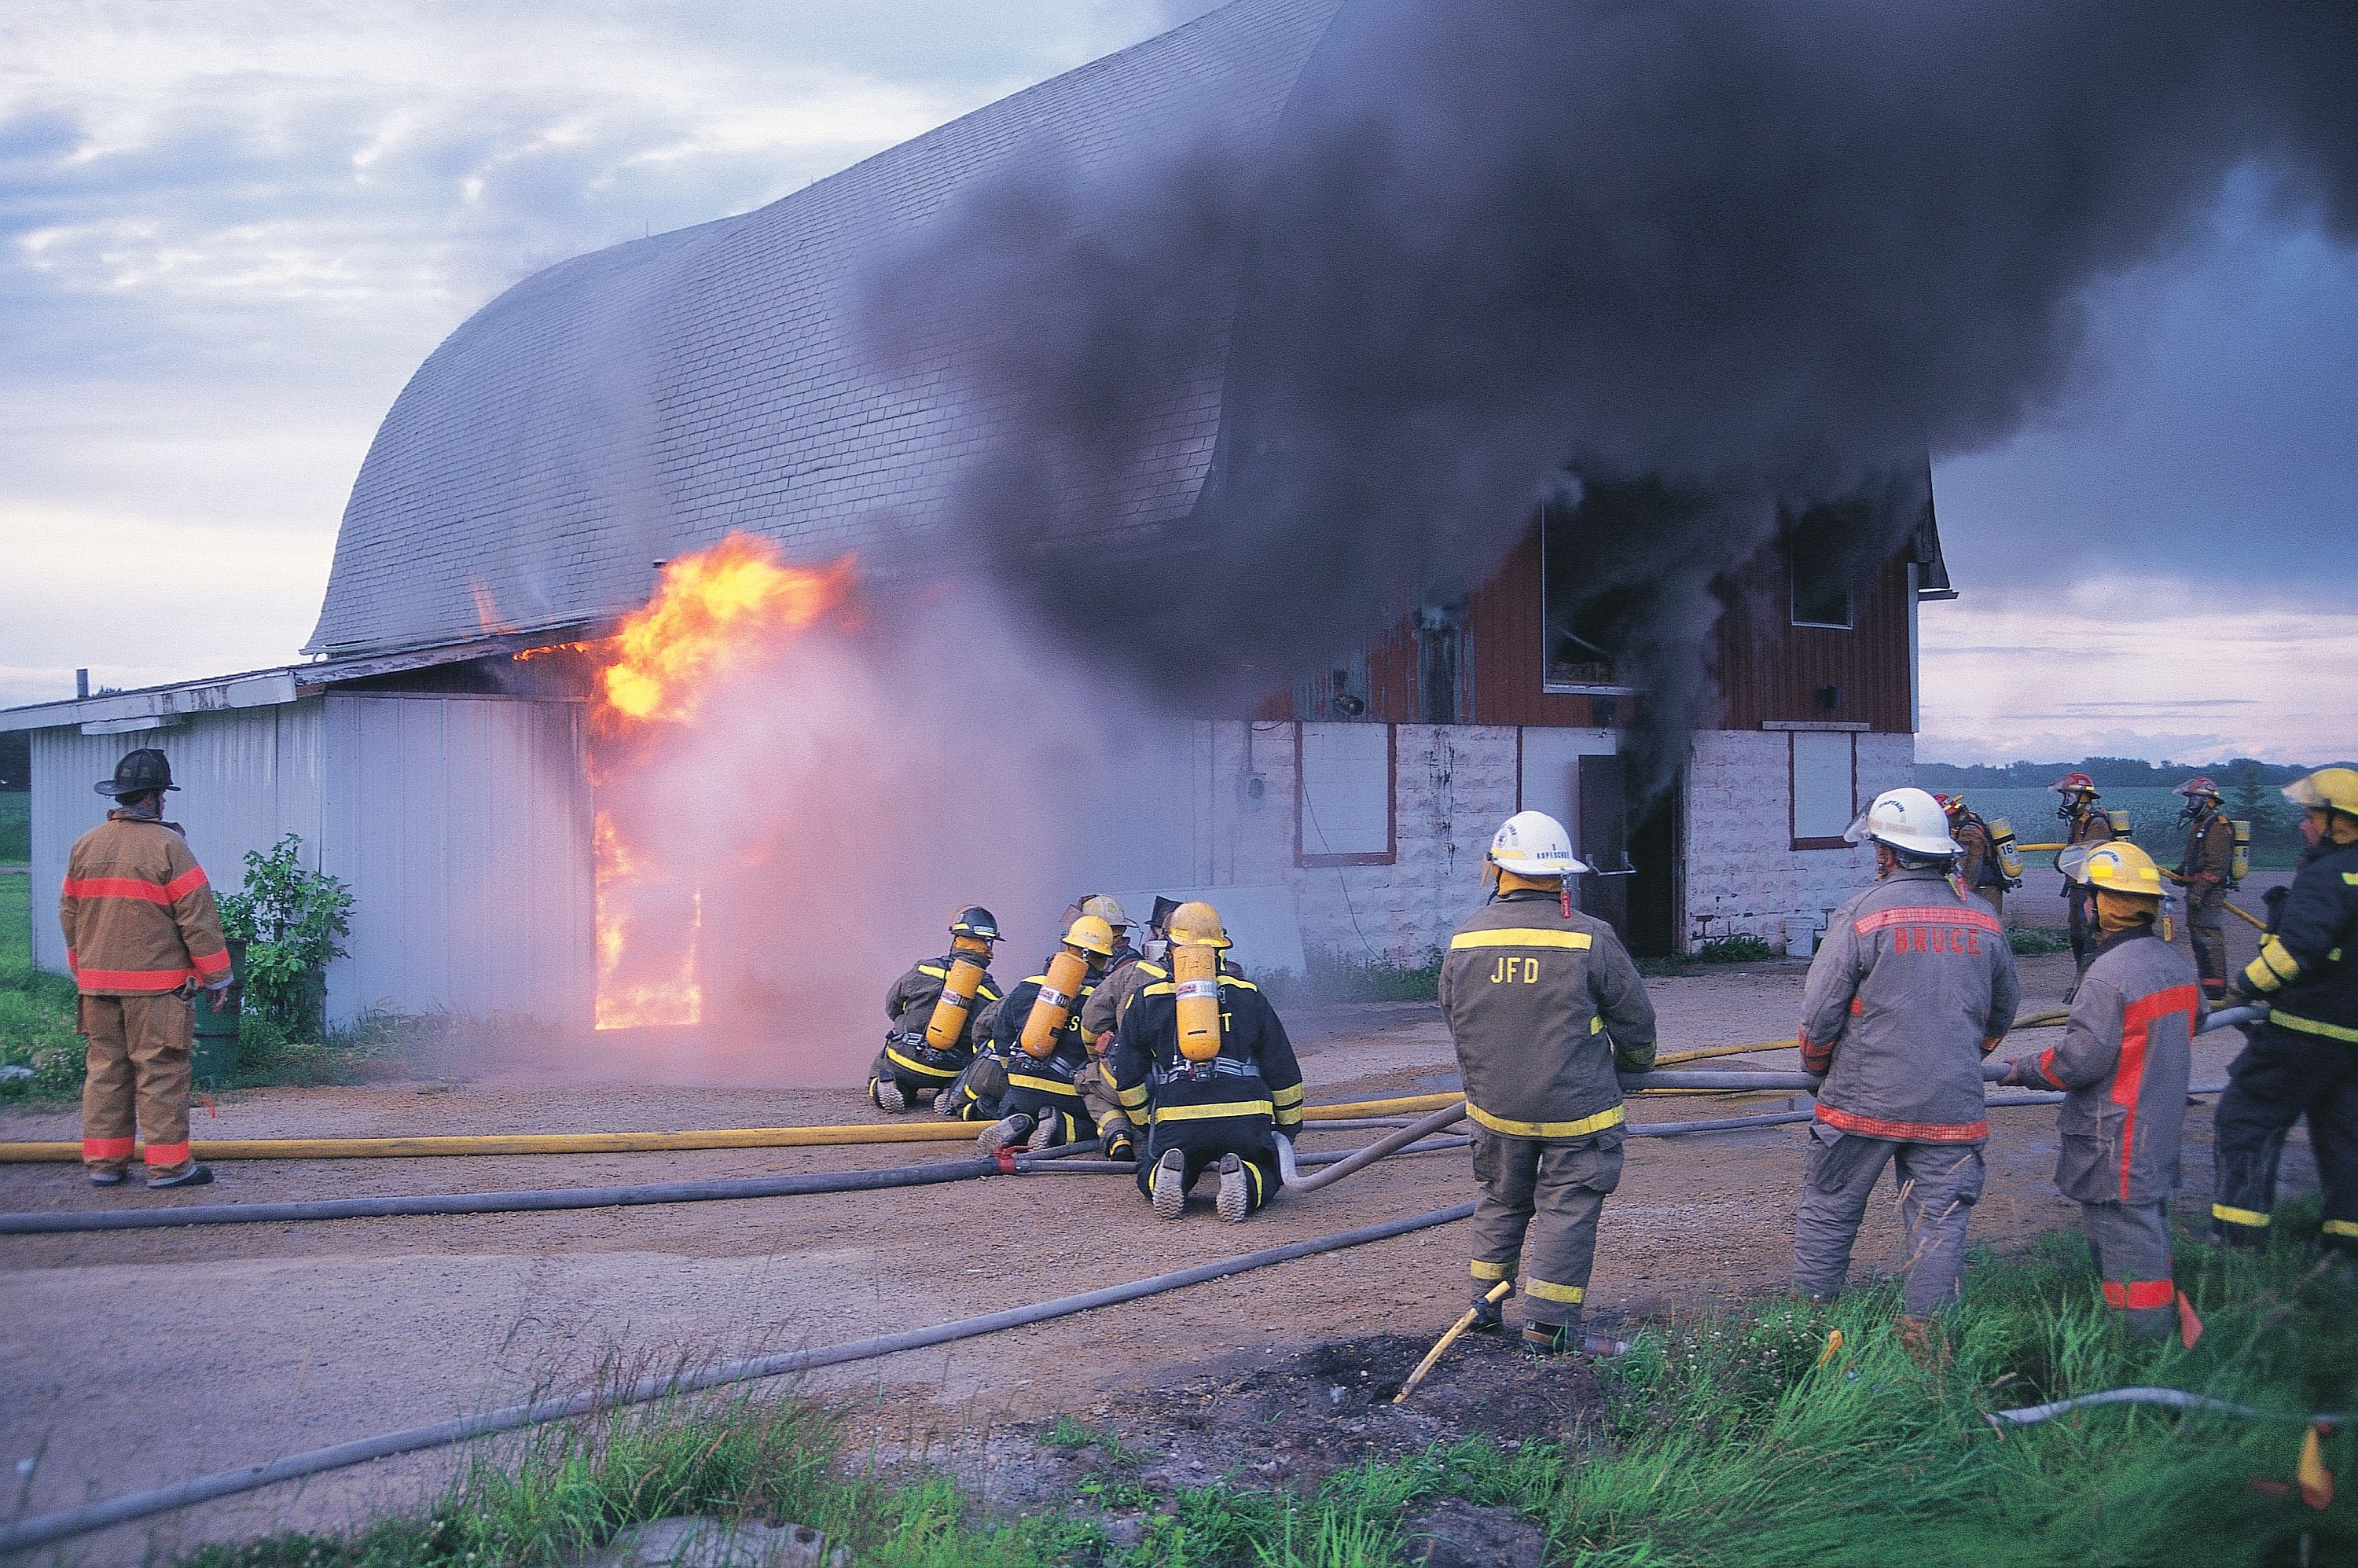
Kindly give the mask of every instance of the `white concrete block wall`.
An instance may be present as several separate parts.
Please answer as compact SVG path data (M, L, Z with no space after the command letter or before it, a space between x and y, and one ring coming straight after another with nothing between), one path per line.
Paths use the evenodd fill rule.
M1786 917L1798 914L1819 919L1873 879L1871 852L1856 848L1793 849L1790 833L1790 737L1783 731L1705 730L1696 734L1689 767L1684 826L1685 899L1683 939L1690 949L1709 939L1734 935L1758 935L1782 949ZM1883 790L1913 782L1913 735L1856 734L1856 799L1861 805Z

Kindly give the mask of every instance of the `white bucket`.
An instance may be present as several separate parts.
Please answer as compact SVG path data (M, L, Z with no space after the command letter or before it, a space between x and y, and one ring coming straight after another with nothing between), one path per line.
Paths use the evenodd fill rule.
M1813 955L1817 937L1817 920L1812 916L1802 914L1785 916L1783 924L1787 957L1791 958L1809 958Z

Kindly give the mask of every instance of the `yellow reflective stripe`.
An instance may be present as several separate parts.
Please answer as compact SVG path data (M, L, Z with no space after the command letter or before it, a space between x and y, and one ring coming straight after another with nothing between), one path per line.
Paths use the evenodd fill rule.
M1601 1033L1604 1027L1601 1016L1593 1016L1589 1027L1589 1032L1592 1035Z
M2358 1238L2358 1221L2336 1219L2327 1219L2322 1222L2321 1228L2324 1234Z
M979 983L978 989L978 995L989 1000L1002 1000L1002 995L990 981L986 980Z
M1273 1104L1279 1107L1287 1107L1302 1104L1305 1097L1305 1086L1297 1085L1291 1087L1276 1089L1271 1092L1271 1098Z
M1008 1084L1076 1100L1080 1096L1076 1088L1061 1080L1035 1076L1011 1073L1008 1075Z
M2212 1214L2214 1219L2233 1224L2254 1227L2265 1227L2270 1225L2270 1215L2262 1212L2234 1207L2215 1202L2212 1206Z
M1243 1161L1241 1165L1250 1178L1253 1189L1252 1197L1256 1207L1265 1201L1265 1180L1258 1164L1249 1161Z
M930 1078L947 1080L957 1077L957 1070L935 1067L913 1060L889 1046L885 1052L890 1060L913 1074Z
M1471 1277L1476 1281L1494 1281L1509 1278L1513 1263L1493 1262L1476 1259L1470 1263Z
M1558 1284L1533 1277L1526 1281L1526 1290L1530 1294L1543 1300L1576 1304L1585 1301L1585 1286Z
M1148 1101L1149 1090L1144 1085L1116 1089L1116 1098L1120 1104L1127 1107L1142 1106Z
M1258 986L1254 983L1236 976L1223 975L1220 978L1220 984L1248 990L1258 990Z
M1590 1117L1562 1122L1533 1122L1519 1121L1495 1116L1472 1104L1469 1099L1466 1106L1467 1113L1479 1124L1495 1131L1517 1136L1544 1138L1568 1138L1586 1135L1621 1124L1625 1119L1625 1108L1617 1105Z
M2331 1023L2289 1013L2277 1010L2269 1014L2268 1022L2283 1027L2327 1038L2358 1044L2358 1029Z
M2280 989L2283 982L2269 970L2262 958L2255 957L2244 970L2244 978L2255 990L2264 994L2272 993Z
M1180 1121L1273 1115L1273 1108L1267 1098L1250 1101L1224 1102L1214 1104L1160 1106L1155 1108L1154 1119L1159 1121Z
M2358 886L2358 872L2346 872L2341 873L2342 881L2348 885Z
M1461 932L1452 936L1451 949L1520 946L1583 950L1592 947L1592 938L1587 933L1534 928L1502 928Z
M1150 983L1137 994L1149 996L1175 995L1175 985L1170 982Z
M1142 1130L1149 1126L1149 1119L1138 1108L1124 1107L1121 1114L1136 1128Z
M918 972L930 977L946 979L946 971L944 968L929 965L919 965Z

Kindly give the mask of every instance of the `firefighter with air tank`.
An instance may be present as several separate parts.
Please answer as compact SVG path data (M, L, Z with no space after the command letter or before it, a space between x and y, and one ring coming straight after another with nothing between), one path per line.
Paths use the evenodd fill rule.
M894 1114L914 1108L925 1098L944 1095L972 1062L978 1040L975 1014L1001 997L988 970L994 946L1000 937L997 923L989 909L975 904L960 911L950 925L951 950L941 957L920 961L895 981L884 1000L889 1022L885 1044L871 1069L870 1098L879 1108Z
M148 1188L207 1184L211 1172L192 1158L189 1124L194 1040L193 999L204 990L214 1011L223 1010L233 976L209 878L187 846L181 827L162 818L165 793L178 790L163 751L140 748L123 757L111 778L93 786L116 803L104 820L72 845L60 893L59 920L77 992L77 1031L86 1041L86 1072L82 1098L82 1159L92 1185L109 1187L123 1184L140 1136Z
M2309 846L2285 898L2271 902L2271 918L2257 956L2234 982L2235 994L2269 1005L2268 1018L2247 1028L2247 1045L2235 1060L2216 1113L2213 1226L2222 1240L2255 1248L2267 1238L2282 1143L2295 1122L2306 1116L2323 1194L2322 1243L2347 1257L2358 1257L2358 771L2337 766L2316 772L2285 787L2283 794L2303 811L2302 832Z
M2056 813L2064 825L2065 848L2102 843L2116 836L2113 815L2096 805L2100 795L2091 775L2073 770L2047 786L2062 796ZM2089 891L2067 876L2064 884L2070 941L2079 973L2084 974L2093 955L2092 920Z
M1039 1150L1078 1140L1092 1123L1077 1078L1090 1058L1079 1019L1094 986L1116 949L1111 925L1101 915L1082 914L1072 920L1043 972L1030 977L1009 991L997 1014L991 1056L1004 1065L1006 1086L996 1108L997 1119L979 1135L978 1144L988 1152L1022 1143Z
M2003 917L2006 892L2020 885L2018 851L2015 849L2011 829L2001 817L1996 824L1986 821L1972 809L1962 794L1934 795L1943 808L1952 838L1961 848L1956 871L1959 884L1985 902Z
M2089 891L2101 936L2072 1001L2065 1034L2054 1047L2008 1062L2004 1084L2064 1091L2055 1184L2065 1197L2077 1201L2105 1302L2140 1337L2159 1338L2171 1328L2180 1298L2172 1276L2169 1206L2179 1185L2180 1130L2191 1073L2192 1042L2205 1010L2192 968L2169 943L2164 874L2138 845L2118 840L2064 854L2066 872Z
M2214 1006L2223 1004L2227 992L2227 943L2224 914L2228 891L2234 875L2235 829L2224 813L2222 793L2209 777L2200 775L2180 784L2175 792L2185 800L2180 819L2186 832L2183 854L2171 878L2186 888L2189 938L2204 996Z
M1230 968L1224 957L1231 945L1217 911L1208 903L1190 901L1168 914L1169 979L1147 980L1126 1007L1105 1060L1106 1074L1128 1118L1148 1141L1136 1177L1156 1217L1166 1221L1180 1218L1189 1192L1206 1170L1217 1171L1217 1213L1223 1221L1239 1222L1276 1196L1288 1159L1282 1149L1300 1130L1305 1087L1284 1026L1259 988Z
M1148 984L1171 979L1165 961L1169 950L1168 922L1180 903L1157 895L1141 946L1125 958L1119 944L1115 960L1092 991L1081 1013L1081 1026L1093 1057L1077 1080L1107 1159L1134 1160L1137 1149L1136 1130L1109 1080L1106 1060L1120 1022L1133 998Z
M1954 887L1950 874L1959 849L1932 795L1911 787L1885 791L1849 829L1846 838L1873 844L1877 881L1834 913L1805 982L1799 1043L1804 1070L1823 1076L1809 1135L1804 1187L1795 1222L1796 1291L1808 1299L1829 1302L1844 1289L1858 1229L1884 1167L1897 1165L1906 1279L1899 1333L1913 1355L1931 1354L1931 1315L1958 1294L1970 1212L1982 1192L1987 1126L1981 1063L2013 1025L2019 997L2015 964L2001 922L1986 905Z
M1655 1013L1633 963L1608 925L1573 909L1567 879L1582 871L1563 826L1541 812L1515 814L1497 831L1484 862L1491 897L1452 937L1439 975L1439 999L1454 1040L1474 1130L1474 1166L1478 1186L1471 1268L1476 1327L1496 1330L1502 1323L1501 1301L1520 1271L1525 1297L1523 1345L1532 1355L1553 1356L1582 1347L1581 1323L1603 1204L1620 1180L1625 1113L1617 1071L1644 1071L1655 1059Z

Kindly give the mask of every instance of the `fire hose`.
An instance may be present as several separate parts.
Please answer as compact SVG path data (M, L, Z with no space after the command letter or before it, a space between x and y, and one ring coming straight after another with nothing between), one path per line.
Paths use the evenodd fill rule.
M664 1378L650 1378L612 1391L579 1393L361 1439L0 1526L0 1552L24 1550L212 1499L383 1458L761 1379L853 1363L1022 1327L1306 1258L1390 1238L1471 1217L1475 1205L1466 1204L1282 1245L1181 1271L924 1328L806 1350L784 1352Z
M1986 1418L1993 1427L2023 1426L2040 1423L2074 1410L2124 1404L2153 1405L2232 1416L2238 1419L2275 1421L2338 1426L2358 1422L2358 1412L2330 1412L2311 1413L2269 1411L2169 1388L2144 1386L2106 1390L2033 1406L1991 1411Z

